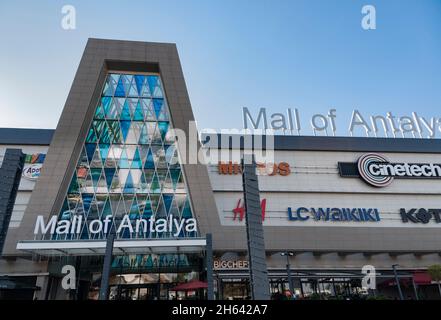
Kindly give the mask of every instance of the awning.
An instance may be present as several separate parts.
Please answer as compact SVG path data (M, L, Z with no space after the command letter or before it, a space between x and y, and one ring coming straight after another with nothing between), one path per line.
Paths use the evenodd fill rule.
M431 276L426 272L415 272L413 275L413 277L415 284L420 285L430 285L432 282Z
M180 253L199 252L205 250L206 242L206 238L194 238L190 239L129 239L119 239L114 241L113 255L124 254L138 254L161 253ZM31 253L46 256L51 256L68 255L72 256L85 255L105 255L106 240L87 240L71 241L49 240L30 240L28 241L20 241L17 245L16 249Z
M183 283L175 287L170 289L170 291L192 291L200 289L206 289L208 286L209 285L205 282L203 282L198 280L194 280L186 283Z

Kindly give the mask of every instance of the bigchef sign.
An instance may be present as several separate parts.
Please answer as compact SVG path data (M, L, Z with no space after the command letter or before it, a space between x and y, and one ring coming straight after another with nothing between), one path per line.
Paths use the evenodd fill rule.
M340 176L345 177L360 177L368 184L375 187L385 187L391 184L395 178L400 179L410 179L414 178L425 179L441 179L441 164L427 163L392 163L385 157L375 153L370 153L363 155L358 159L357 163L339 162L338 165Z

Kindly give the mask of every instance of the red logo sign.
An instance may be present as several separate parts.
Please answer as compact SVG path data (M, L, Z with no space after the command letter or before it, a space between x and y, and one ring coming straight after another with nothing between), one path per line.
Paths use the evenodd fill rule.
M234 217L233 215L233 220L236 220L239 215L238 220L241 221L244 219L245 213L245 207L243 202L242 199L239 199L236 208L233 209ZM262 221L266 220L265 219L266 201L266 199L262 199L261 202L261 209Z

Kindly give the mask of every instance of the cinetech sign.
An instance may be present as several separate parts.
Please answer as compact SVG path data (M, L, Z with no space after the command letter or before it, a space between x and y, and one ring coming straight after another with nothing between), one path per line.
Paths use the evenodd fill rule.
M340 162L338 164L339 173L341 177L357 177L361 178L370 185L376 187L385 187L391 184L395 178L400 179L441 179L441 164L427 163L392 163L382 156L375 153L370 153L361 156L356 163Z

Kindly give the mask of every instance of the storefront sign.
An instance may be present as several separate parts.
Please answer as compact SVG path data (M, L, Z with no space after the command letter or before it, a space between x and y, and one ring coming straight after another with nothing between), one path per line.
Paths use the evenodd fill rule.
M30 180L37 180L40 175L41 169L46 155L44 154L27 154L25 160L24 165L22 173L22 177L27 179Z
M248 267L248 261L246 260L214 260L214 269L247 269Z
M381 221L378 209L372 208L312 208L300 207L295 210L289 207L288 210L288 219L291 221L306 221L310 219L317 221L344 222L377 222Z
M338 162L338 165L340 176L345 177L360 177L367 183L375 187L385 187L391 184L395 178L400 179L409 179L413 178L424 179L441 179L441 164L427 163L391 163L384 157L378 154L372 153L363 155L359 158L357 163Z
M414 223L418 223L427 224L431 221L434 221L436 223L441 223L441 209L427 209L423 208L417 209L416 208L408 210L401 208L400 211L401 218L404 223L408 223L409 222Z
M348 123L350 137L354 135L359 131L369 137L375 137L379 136L397 138L395 137L428 138L436 138L441 132L441 118L437 117L426 118L418 115L415 111L408 115L396 116L391 111L384 114L370 115L363 114L355 108ZM253 115L247 107L242 108L243 129L260 129L277 131L281 131L292 134L296 133L300 135L303 128L303 122L299 109L286 109L285 112L268 113L266 108L260 108L257 114ZM309 120L310 127L314 135L318 133L336 135L337 129L337 109L330 109L327 113L321 114L322 113L313 114Z
M266 176L276 176L274 175L286 176L290 175L291 172L289 164L285 162L275 163L260 163L256 163L257 169L257 175ZM219 162L218 165L218 173L222 175L237 175L242 173L241 165L238 163L233 163L231 160L229 163Z
M120 223L116 223L117 231L117 235L126 231L131 234L154 233L158 234L165 233L170 233L176 238L182 231L189 232L197 232L197 224L196 219L192 218L186 219L187 218L177 219L171 215L167 218L162 218L156 219L153 217L146 219L140 218L131 220L129 215L125 214ZM52 216L50 220L46 223L44 221L44 216L39 215L37 218L34 230L35 235L40 234L44 235L48 234L65 235L71 235L80 234L86 222L88 225L88 229L90 234L108 233L112 224L112 216L106 216L105 218L92 220L85 222L82 215L76 215L68 220L58 220L56 216Z
M244 219L245 213L245 207L242 199L239 199L237 203L237 204L236 208L233 209L234 217L233 215L233 220L235 220L238 218L239 221L242 221ZM262 199L261 202L260 207L261 205L262 221L266 220L265 219L266 203L266 199Z

